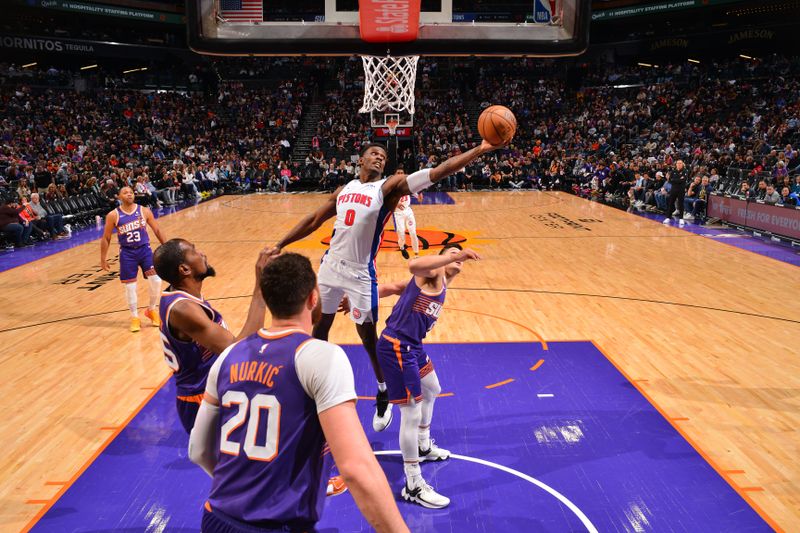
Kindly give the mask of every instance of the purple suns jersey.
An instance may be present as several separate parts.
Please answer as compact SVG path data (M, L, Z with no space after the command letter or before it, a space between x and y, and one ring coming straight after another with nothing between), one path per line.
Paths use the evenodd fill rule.
M384 334L399 339L402 343L412 346L419 346L429 330L433 327L442 310L446 294L446 285L444 285L440 293L436 294L427 293L418 286L413 276L393 308L391 314L386 323Z
M149 245L149 236L146 229L146 221L140 205L136 204L136 209L130 214L125 213L120 207L116 208L118 215L118 220L116 226L120 247L131 247L136 248L145 245Z
M209 506L239 520L256 523L267 521L306 527L318 521L323 510L332 459L318 417L318 410L355 398L351 369L344 354L339 347L315 339L301 330L290 330L272 334L262 330L233 345L222 354L209 379L206 393L218 398L220 406L220 447L209 499ZM326 400L321 393L315 402L305 388L318 379L303 379L310 367L315 367L325 374L331 373L320 361L334 361L350 375L349 383ZM322 353L323 359L310 364L308 359L300 360L312 352Z
M187 397L204 394L208 372L218 356L194 341L184 341L177 338L171 333L169 326L169 315L172 308L178 301L189 300L201 306L211 320L227 329L224 319L219 312L212 308L208 302L197 298L186 292L168 289L162 293L159 306L159 313L161 321L160 332L161 341L166 363L174 371L178 397Z

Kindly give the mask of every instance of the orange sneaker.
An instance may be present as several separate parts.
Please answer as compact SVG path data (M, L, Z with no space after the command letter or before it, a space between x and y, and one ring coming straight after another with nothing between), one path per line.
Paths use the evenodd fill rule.
M140 320L138 317L133 317L131 318L130 327L130 331L132 332L136 332L140 331L141 327Z
M161 323L158 311L155 309L151 309L149 308L144 311L144 316L148 318L152 323L152 325L156 327L160 327Z
M341 475L337 475L329 479L327 487L327 497L336 496L342 494L348 490L346 485Z

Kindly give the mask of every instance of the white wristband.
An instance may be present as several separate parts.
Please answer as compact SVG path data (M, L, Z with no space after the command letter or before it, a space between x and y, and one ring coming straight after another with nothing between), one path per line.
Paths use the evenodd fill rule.
M407 183L411 193L415 194L433 185L433 183L430 179L430 173L431 169L427 168L413 173L407 176Z

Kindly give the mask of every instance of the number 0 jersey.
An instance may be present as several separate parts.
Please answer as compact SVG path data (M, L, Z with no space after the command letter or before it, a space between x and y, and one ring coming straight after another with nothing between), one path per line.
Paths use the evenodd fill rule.
M224 328L228 329L222 316L206 301L195 297L185 292L169 288L161 294L159 313L161 321L160 334L166 363L173 370L176 383L178 396L195 396L204 392L209 371L218 356L212 352L194 341L183 341L173 335L169 327L169 316L174 305L183 300L188 300L201 306L210 319Z
M345 185L337 197L337 211L333 234L330 244L330 253L336 257L366 267L374 262L382 239L383 229L391 213L384 205L382 187L386 179L365 183L355 178Z
M220 447L209 499L210 507L244 522L275 522L301 528L312 527L321 517L332 460L317 413L356 398L352 370L341 347L316 339L301 330L291 329L274 333L262 330L233 345L224 351L210 372L205 394L219 400Z
M120 247L139 247L145 245L149 245L149 237L146 228L146 221L140 205L136 204L135 210L129 214L124 212L121 207L117 207L118 219L116 226Z

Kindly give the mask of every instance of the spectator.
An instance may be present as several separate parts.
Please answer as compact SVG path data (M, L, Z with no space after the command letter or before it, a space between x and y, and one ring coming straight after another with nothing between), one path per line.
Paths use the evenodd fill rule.
M779 202L786 206L798 206L798 193L791 193L789 187L783 187L781 193L781 201Z
M40 202L40 195L34 192L31 196L31 201L28 205L32 211L36 218L35 224L43 230L46 228L51 238L60 240L70 238L65 229L63 219L63 215L59 214L47 214L47 212L42 206Z
M24 221L19 217L24 208L15 203L6 203L0 200L0 230L8 237L14 240L14 244L18 248L33 246L29 241L33 229L33 225Z
M773 205L779 203L781 200L781 195L775 190L774 186L770 184L766 188L766 192L763 200L766 204Z

